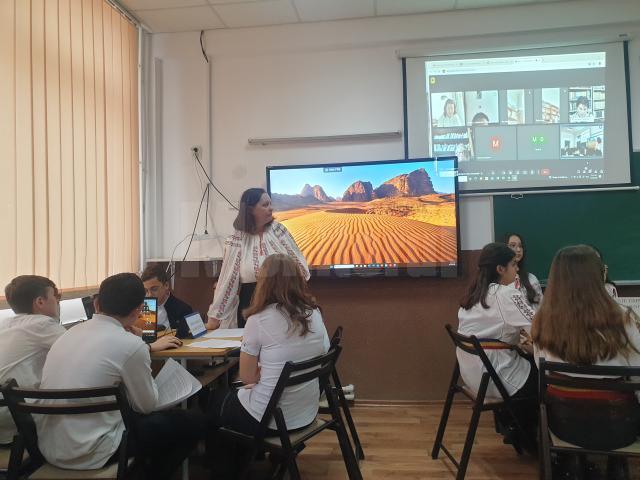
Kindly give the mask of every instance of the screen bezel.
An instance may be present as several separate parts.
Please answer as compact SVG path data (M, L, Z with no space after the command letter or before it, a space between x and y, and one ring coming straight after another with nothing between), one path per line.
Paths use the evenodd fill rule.
M314 164L303 164L270 166L266 166L266 181L267 193L271 196L271 183L270 172L276 170L289 170L296 169L359 166L401 163L419 163L441 161L453 161L454 169L454 190L456 225L456 264L449 266L406 266L394 268L390 267L344 268L309 268L312 277L325 278L348 278L359 277L363 278L376 277L387 277L456 278L460 277L460 251L461 247L460 236L460 212L458 179L457 175L458 161L457 156L441 156L406 159L384 160L357 162L341 162Z
M618 189L635 185L633 181L634 173L632 127L632 118L631 114L632 106L630 91L630 68L629 63L628 40L623 41L587 43L539 46L531 46L519 48L511 48L503 50L492 48L481 49L477 51L468 52L469 55L484 55L493 54L500 55L510 51L517 51L526 52L544 49L556 49L576 47L590 47L594 45L601 45L622 43L622 48L626 103L627 129L629 157L629 182L613 183L562 185L534 186L524 186L510 185L498 188L466 188L460 191L460 196L471 195L502 195L506 194L560 192L582 191L586 189L590 191ZM405 157L409 155L410 149L410 118L408 104L408 82L407 59L417 58L413 57L402 57L403 104L403 125L405 133L404 138ZM426 54L418 57L422 59L465 55L465 52L438 53L431 55Z

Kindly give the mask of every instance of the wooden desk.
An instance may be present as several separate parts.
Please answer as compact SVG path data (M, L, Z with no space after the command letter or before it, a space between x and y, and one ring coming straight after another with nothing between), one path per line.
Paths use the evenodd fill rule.
M166 359L171 358L180 361L190 359L198 359L221 358L228 356L230 352L238 349L236 348L205 348L189 347L192 343L206 340L202 338L195 339L184 339L182 346L174 349L170 349L158 352L153 352L151 355L152 360ZM241 338L234 338L228 340L241 340Z

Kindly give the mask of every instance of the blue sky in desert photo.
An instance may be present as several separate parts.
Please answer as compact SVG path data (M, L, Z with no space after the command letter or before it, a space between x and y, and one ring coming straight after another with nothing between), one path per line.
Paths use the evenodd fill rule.
M359 180L364 182L369 181L375 189L388 180L396 176L409 173L423 167L429 175L436 192L441 193L454 193L454 177L450 174L453 167L453 160L437 160L438 175L436 171L436 162L431 160L418 162L396 162L390 163L340 166L341 171L323 171L328 166L284 169L275 169L270 171L270 189L272 193L295 195L300 193L305 184L322 186L327 195L336 198L341 198L347 188L353 183Z

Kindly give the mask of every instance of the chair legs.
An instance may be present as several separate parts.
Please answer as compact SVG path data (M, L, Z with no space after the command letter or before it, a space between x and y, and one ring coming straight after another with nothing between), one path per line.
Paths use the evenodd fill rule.
M464 479L470 457L473 444L481 413L482 413L482 404L478 405L477 401L473 408L473 411L468 430L463 450L462 456L460 461L456 480L460 480Z
M364 460L365 458L364 452L357 432L355 424L351 415L349 406L342 387L337 371L334 369L332 376L335 388L338 398L341 407L353 442L356 456L358 460Z
M348 436L341 419L340 418L336 424L336 429L335 429L344 461L347 471L349 480L362 480L362 475Z
M459 376L459 368L457 362L456 363L450 384L440 421L436 437L431 454L432 459L437 459L441 448L444 435L454 396L456 392L456 387Z

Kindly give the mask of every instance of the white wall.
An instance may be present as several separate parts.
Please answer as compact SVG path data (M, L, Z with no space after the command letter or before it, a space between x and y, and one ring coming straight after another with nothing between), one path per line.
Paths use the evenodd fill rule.
M585 0L494 9L255 28L207 31L206 48L211 62L212 124L208 129L207 88L210 73L200 50L198 33L153 35L153 57L161 61L161 99L156 109L160 150L155 156L162 161L163 217L160 231L145 233L159 238L145 256L169 256L175 244L191 231L202 190L188 149L193 145L204 146L204 157L215 182L235 203L244 188L265 184L265 166L272 165L392 159L403 158L403 140L367 143L250 147L247 138L328 135L402 130L402 76L397 50L435 53L596 41L616 39L617 34L640 30L640 3L636 0ZM461 239L463 249L477 249L491 239L493 227L490 197L462 199L461 211ZM209 214L221 236L230 232L234 213L213 194ZM221 254L218 241L194 242L190 256L216 256ZM631 50L632 86L640 80L640 40L633 41ZM638 88L632 88L636 125L640 127Z

